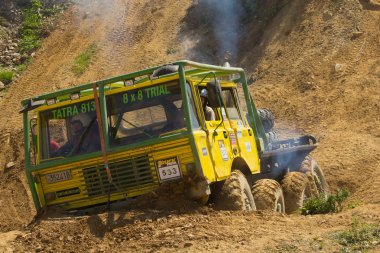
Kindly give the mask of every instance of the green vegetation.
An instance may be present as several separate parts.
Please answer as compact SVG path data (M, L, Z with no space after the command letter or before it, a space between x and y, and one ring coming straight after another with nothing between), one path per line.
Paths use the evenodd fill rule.
M5 38L7 34L6 32L0 29L0 39Z
M380 244L380 227L362 222L359 218L355 217L354 216L352 224L350 229L339 234L337 236L338 243L345 247L340 252L365 252L370 249L374 247L378 244Z
M40 47L42 38L48 36L53 28L53 26L49 19L51 17L63 11L68 5L60 4L62 5L54 5L51 7L44 6L40 0L19 0L19 5L26 7L23 12L23 21L20 28L19 33L21 38L20 47L20 53L26 53L28 54Z
M348 205L348 208L351 209L353 209L363 204L361 201L352 201L354 202L350 202Z
M23 17L23 21L19 32L21 37L20 45L20 53L29 53L36 49L40 47L41 43L42 25L43 16L40 11L42 7L41 2L37 0L33 0L31 7L24 10Z
M177 53L178 50L175 49L171 47L166 49L166 54L168 55Z
M76 57L74 61L74 66L73 64L72 70L75 75L79 75L83 74L90 64L93 57L96 53L98 49L98 48L96 44L93 44L87 48L84 52Z
M10 83L12 81L14 73L12 72L14 71L0 69L0 81L4 83L6 85Z
M26 70L28 62L26 62L22 64L16 66L16 72L19 73L24 72L22 71Z
M4 17L0 16L0 25L5 25L3 24L7 21L6 20Z
M335 195L330 195L326 198L323 196L312 198L306 202L301 210L301 214L306 215L311 214L309 215L318 214L335 213L340 212L343 208L343 203L347 198L349 194L348 190L344 189L338 191Z

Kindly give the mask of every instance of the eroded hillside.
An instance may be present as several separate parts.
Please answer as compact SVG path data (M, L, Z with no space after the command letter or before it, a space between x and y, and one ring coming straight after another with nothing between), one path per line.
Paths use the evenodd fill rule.
M9 87L0 101L0 139L2 147L0 154L0 168L13 161L15 166L1 171L0 201L2 209L0 219L0 251L93 251L187 251L304 252L314 251L333 252L343 248L336 241L335 234L350 227L354 215L369 223L380 224L380 198L377 193L380 187L380 12L375 1L338 0L334 1L292 1L277 6L278 1L270 1L251 17L246 9L240 10L245 19L236 21L239 29L230 32L239 36L226 46L221 46L216 30L214 10L201 1L169 1L86 0L80 1L64 13L56 30L45 40L27 69L16 82ZM295 215L285 216L268 213L235 213L215 211L209 207L199 208L185 207L180 210L137 210L116 211L73 218L46 216L28 226L35 213L23 170L22 120L18 112L21 99L71 86L185 58L220 65L224 60L224 53L234 42L236 47L227 58L236 66L245 67L252 83L250 89L259 106L271 108L276 116L276 126L281 136L291 136L303 133L313 133L319 138L320 146L313 154L325 172L332 189L347 187L352 194L346 204L355 203L356 209L346 209L342 214L299 217ZM98 49L91 64L83 75L78 76L71 70L76 57L95 43ZM378 244L372 251L380 250ZM276 6L275 12L269 7Z

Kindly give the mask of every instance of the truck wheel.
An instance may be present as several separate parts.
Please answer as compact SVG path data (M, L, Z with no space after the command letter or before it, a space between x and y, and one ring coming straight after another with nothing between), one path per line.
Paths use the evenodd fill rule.
M319 167L316 161L310 156L306 156L299 169L300 172L305 173L308 179L310 187L310 194L312 197L323 196L327 197L329 194L328 184L327 184L323 171Z
M262 123L264 128L266 132L268 132L273 128L274 124L274 118L273 113L268 109L264 108L262 109L258 109L257 111Z
M286 213L292 213L300 208L302 208L305 201L309 196L308 195L309 190L307 190L308 184L308 178L303 173L299 172L288 172L282 181L282 188L284 193L286 209Z
M282 213L285 213L285 204L284 197L282 189L280 185L277 181L270 179L262 179L257 181L254 185L252 189L253 196L255 200L256 206L258 210L271 210Z
M244 174L240 170L236 170L231 173L230 177L225 181L223 185L220 193L216 201L216 207L227 210L248 210L252 211L256 210L256 206L254 200L250 187L246 178Z
M270 142L272 142L278 140L278 136L277 132L273 131L271 131L267 133L268 138Z

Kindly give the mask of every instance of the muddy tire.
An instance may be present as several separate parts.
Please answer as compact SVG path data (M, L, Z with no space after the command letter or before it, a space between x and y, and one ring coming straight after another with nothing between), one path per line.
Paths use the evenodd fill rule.
M273 113L268 109L264 108L262 109L258 109L257 111L263 125L265 131L268 132L273 128L274 124L274 118Z
M310 192L308 189L308 180L307 176L303 173L299 172L288 172L282 181L282 187L284 194L286 210L287 213L292 213L303 207L304 202L309 198L308 192Z
M303 173L307 176L309 185L309 189L310 193L306 193L313 197L323 196L327 197L329 194L329 188L324 175L323 171L319 167L316 161L310 156L306 156L299 169L299 171Z
M254 185L252 189L253 196L256 204L257 210L270 210L282 213L285 213L285 204L284 195L281 186L277 181L270 179L262 179L257 181Z
M267 133L268 138L270 142L272 142L278 140L278 136L277 132L273 131L271 131Z
M236 170L231 173L230 178L225 181L222 187L219 195L216 201L216 207L220 209L227 210L245 210L252 211L256 210L256 206L254 200L251 189L245 176L240 170Z

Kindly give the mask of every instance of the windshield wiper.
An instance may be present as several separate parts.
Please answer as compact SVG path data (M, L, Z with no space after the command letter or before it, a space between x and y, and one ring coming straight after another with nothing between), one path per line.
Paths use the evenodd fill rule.
M129 124L146 135L151 138L154 137L148 133L143 129L142 129L130 122L123 118L122 119L122 120Z

